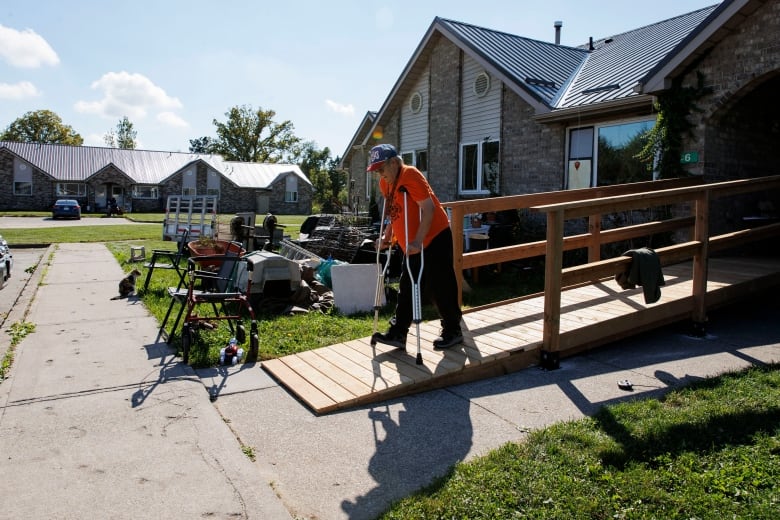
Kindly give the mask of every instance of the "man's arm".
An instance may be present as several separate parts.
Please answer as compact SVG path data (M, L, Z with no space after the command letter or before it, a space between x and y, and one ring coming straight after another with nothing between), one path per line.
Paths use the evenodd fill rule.
M433 219L434 205L433 201L430 197L421 201L417 201L417 204L421 212L421 218L420 225L414 238L414 240L409 243L407 254L415 254L420 252L423 243L430 229Z

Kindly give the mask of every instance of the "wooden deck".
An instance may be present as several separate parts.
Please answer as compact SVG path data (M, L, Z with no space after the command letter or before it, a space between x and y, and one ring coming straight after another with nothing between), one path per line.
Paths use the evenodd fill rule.
M433 351L432 341L438 334L438 321L421 323L420 330L423 365L415 365L416 347L415 325L410 330L406 352L381 345L371 346L368 337L263 362L261 366L316 413L326 413L341 409L516 371L539 362L542 339L544 302L542 295L513 302L482 308L464 314L464 344L445 351ZM560 358L656 327L690 318L692 305L691 262L663 267L665 282L659 302L645 305L642 289L622 290L613 279L565 290L561 293ZM716 258L710 260L706 300L708 308L720 306L771 286L780 284L780 258Z

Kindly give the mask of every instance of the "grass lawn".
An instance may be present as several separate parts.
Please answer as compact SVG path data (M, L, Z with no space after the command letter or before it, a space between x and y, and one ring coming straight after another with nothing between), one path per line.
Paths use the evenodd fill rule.
M739 519L780 519L780 366L775 365L709 379L670 393L664 397L606 406L592 418L562 423L531 433L524 443L510 443L478 459L457 465L440 481L394 505L381 519L665 519Z

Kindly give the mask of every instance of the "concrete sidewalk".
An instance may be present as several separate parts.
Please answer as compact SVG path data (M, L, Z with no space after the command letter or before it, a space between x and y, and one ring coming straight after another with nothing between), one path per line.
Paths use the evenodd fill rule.
M19 344L10 376L0 386L0 494L3 498L0 519L36 518L126 519L149 518L231 518L284 519L291 518L269 485L244 454L236 438L208 400L208 396L192 370L179 362L164 343L155 343L157 324L138 299L110 301L124 272L102 244L62 244L53 249L52 262L35 270L44 277L25 319L37 328Z
M273 381L258 364L191 371L162 344L155 344L157 325L138 301L109 301L123 272L103 245L59 245L27 319L38 328L20 344L10 379L0 384L0 473L0 496L6 497L0 518L224 518L358 520L374 518L394 502L445 474L451 465L483 454L507 442L522 440L530 430L591 414L604 404L657 395L691 381L756 364L780 361L780 299L769 296L711 313L706 339L685 336L683 324L644 334L562 362L561 370L547 372L532 368L517 373L318 417ZM628 378L634 385L632 392L618 389L617 382ZM242 452L241 446L249 447L258 459L252 464ZM209 391L218 396L214 403L209 402Z

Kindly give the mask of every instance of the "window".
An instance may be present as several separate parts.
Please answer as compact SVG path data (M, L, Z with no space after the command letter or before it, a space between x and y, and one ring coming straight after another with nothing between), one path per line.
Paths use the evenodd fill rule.
M194 168L190 168L185 170L182 177L182 196L197 196L197 176L195 172Z
M85 197L87 193L87 189L86 184L80 183L56 183L56 195L59 197Z
M285 202L293 203L298 201L297 178L295 175L288 175L285 180Z
M460 184L459 191L462 193L499 194L499 141L487 141L461 145L460 170Z
M158 198L158 186L152 185L136 185L133 189L133 198L140 199L154 199Z
M13 191L14 195L24 195L31 196L33 192L32 173L32 168L26 164L14 158L14 176Z
M427 154L427 150L423 149L409 152L404 152L401 154L404 164L415 166L419 170L427 177L428 161Z
M207 187L206 194L210 196L215 196L218 198L220 194L220 176L214 171L209 171L207 178Z
M569 140L566 189L571 189L646 181L656 179L655 163L642 162L635 157L647 143L647 133L655 124L655 118L571 129L569 133Z

